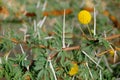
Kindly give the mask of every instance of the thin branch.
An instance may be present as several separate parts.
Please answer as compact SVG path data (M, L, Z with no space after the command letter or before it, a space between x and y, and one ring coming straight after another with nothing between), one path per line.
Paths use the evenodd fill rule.
M117 54L116 49L114 52L114 64L116 62Z
M38 28L42 28L43 25L47 17L48 16L44 16L44 17L41 22L40 20L37 25L38 26L40 27Z
M54 53L50 53L48 57L48 60L52 60L55 56L58 56L56 55L60 52L56 52Z
M87 27L87 28L89 32L91 37L92 37L91 29L90 28L88 24Z
M75 46L73 47L63 48L64 52L65 51L77 50L80 49L80 46ZM52 60L55 56L58 56L56 55L60 52L58 51L53 54L50 54L48 58Z
M40 36L39 27L41 29L47 17L48 16L44 16L44 17L41 22L40 20L37 24L37 35L40 40Z
M7 61L9 56L11 52L11 50L4 55L5 57L6 62Z
M97 54L95 55L98 57L99 57L105 54L111 50L111 49L104 51Z
M120 37L120 34L116 34L109 36L102 39L108 40L112 40ZM97 39L91 38L88 37L87 39L90 40L95 40Z
M99 68L103 69L96 61L95 63L95 59L94 61L85 51L82 51L83 53L84 54L93 62L97 65L98 65Z
M34 19L34 31L36 34L37 30L36 19L35 21Z
M107 53L113 49L109 49L107 50L106 50L95 55L98 57L99 57ZM115 46L115 51L118 50L116 51L120 51L120 48L116 47Z
M108 37L104 38L107 40L110 40L115 39L119 37L120 37L120 34L116 34L112 35Z
M46 40L55 38L53 36L49 36L44 38Z
M98 61L97 63L99 64L102 59L102 56ZM96 67L98 66L97 64Z
M65 51L77 50L80 49L80 46L75 46L71 47L63 48L64 52Z
M82 35L86 36L82 28L80 27L79 26L81 33L82 31Z
M42 11L45 11L47 3L47 0L45 0L44 4L43 5Z
M87 62L86 61L86 65L89 71L90 75L92 79L93 80L94 80L92 73L89 67Z
M65 45L65 11L64 9L64 13L63 22L63 29L62 42L63 48L67 47Z
M57 79L54 68L53 67L51 60L48 60L48 61L50 65L50 67L53 73L54 77L55 80L57 80Z
M25 54L25 50L24 52L22 45L20 44L19 43L21 51L24 55Z

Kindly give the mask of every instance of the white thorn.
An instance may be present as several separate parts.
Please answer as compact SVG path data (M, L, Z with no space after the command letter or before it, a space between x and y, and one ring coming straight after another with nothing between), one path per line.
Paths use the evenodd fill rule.
M65 11L64 9L64 13L63 22L63 33L62 40L63 48L67 47L65 45Z

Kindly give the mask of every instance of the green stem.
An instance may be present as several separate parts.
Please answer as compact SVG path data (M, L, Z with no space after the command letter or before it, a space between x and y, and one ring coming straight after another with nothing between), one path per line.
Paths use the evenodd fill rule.
M91 37L92 37L92 33L88 24L87 27Z

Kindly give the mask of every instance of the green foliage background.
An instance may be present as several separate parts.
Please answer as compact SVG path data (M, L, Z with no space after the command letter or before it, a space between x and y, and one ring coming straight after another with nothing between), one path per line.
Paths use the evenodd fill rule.
M4 78L7 80L55 80L55 78L52 70L50 66L49 58L51 58L51 62L58 80L115 80L119 78L120 78L120 63L119 65L120 59L120 52L118 49L117 52L118 59L116 63L112 63L108 61L110 58L113 62L113 56L111 57L109 53L109 52L99 57L97 57L95 53L99 54L99 53L109 49L111 49L111 44L113 48L116 47L120 47L120 45L116 45L115 42L120 41L119 37L114 40L109 41L104 38L104 35L109 36L113 35L114 34L120 34L120 29L116 28L113 27L113 23L112 22L108 17L103 15L104 10L100 4L93 0L93 4L96 4L97 18L96 16L97 23L96 21L97 27L97 35L91 37L87 29L86 25L84 25L80 24L77 18L77 15L80 10L82 10L85 5L85 1L79 0L65 0L67 1L61 0L62 1L56 0L16 0L18 1L14 0L11 2L11 8L10 6L7 2L6 0L0 0L0 7L4 6L8 9L9 13L10 17L9 15L6 19L3 19L3 16L0 16L0 24L1 28L0 37L0 76L1 80ZM69 50L65 50L61 47L63 47L62 43L63 27L63 15L57 16L52 15L48 16L47 17L43 25L42 26L38 25L40 21L41 21L46 17L44 16L43 15L43 6L44 6L47 1L47 5L44 11L61 10L70 8L74 11L72 13L65 16L65 33L66 31L65 38L65 43L68 48L79 46L80 48ZM33 12L37 15L34 17L28 17L22 14L19 16L22 18L16 18L15 16L15 12L19 11L21 7L24 7L26 11L33 13ZM72 64L72 62L76 62L79 66L79 70L77 74L73 76L71 76L68 74L71 68ZM112 11L112 5L109 5L111 1L110 2L104 1L109 4L106 8L111 11L109 12L114 15L116 14ZM89 26L92 32L94 30L93 25L94 27L93 18ZM90 57L97 63L101 66L101 68L92 61L89 57ZM24 36L27 35L30 37L27 37L26 41L24 41ZM20 29L27 30L26 34L24 31L20 31ZM82 34L81 29L85 32L85 36ZM117 0L113 2L116 3L116 2L120 3L119 0ZM83 51L87 53L87 57L83 52ZM88 63L89 69L86 65L86 63ZM14 38L16 42L12 41L13 39ZM37 4L38 5L40 6L36 8ZM93 17L93 12L91 12L91 13ZM88 38L92 38L93 39L88 39ZM54 33L52 34L49 33ZM91 76L92 73L92 78Z

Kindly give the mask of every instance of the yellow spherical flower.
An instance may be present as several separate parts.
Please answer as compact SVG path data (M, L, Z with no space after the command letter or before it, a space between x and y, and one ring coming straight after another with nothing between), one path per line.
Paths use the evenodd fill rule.
M78 72L78 67L77 63L74 63L73 61L73 65L70 70L68 74L71 76L76 75Z
M90 12L87 11L87 10L83 10L79 12L78 15L78 20L83 24L88 24L91 20L91 16Z
M114 56L114 51L112 50L110 50L109 53L111 56Z

